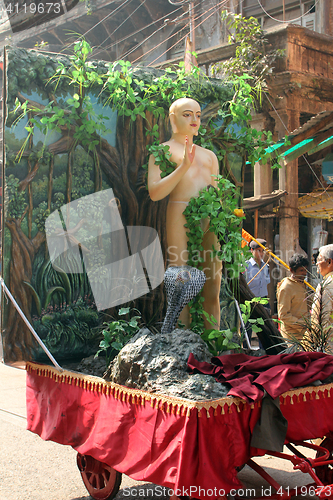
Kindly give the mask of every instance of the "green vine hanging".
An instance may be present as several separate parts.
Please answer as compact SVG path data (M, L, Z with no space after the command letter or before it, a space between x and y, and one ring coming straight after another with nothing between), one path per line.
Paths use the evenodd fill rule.
M200 224L202 219L209 219L209 230L215 233L221 248L213 248L213 257L217 256L220 260L224 262L224 266L230 278L238 278L239 274L245 269L245 262L246 258L241 247L242 235L241 236L242 214L238 207L239 194L234 184L219 175L216 176L217 187L210 186L200 191L198 196L191 199L183 212L186 219L186 224L188 240L187 246L188 252L188 265L202 269L203 259L201 255L204 232ZM204 314L203 305L204 299L200 294L189 303L191 318L191 330L201 334L204 330Z

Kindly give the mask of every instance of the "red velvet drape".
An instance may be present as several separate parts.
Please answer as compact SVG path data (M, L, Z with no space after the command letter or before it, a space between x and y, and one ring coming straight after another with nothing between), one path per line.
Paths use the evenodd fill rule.
M53 368L28 362L27 369L27 428L44 439L71 446L80 453L90 455L137 480L147 481L173 489L177 495L190 495L197 498L218 497L242 486L237 477L236 467L242 466L251 456L263 454L265 451L249 448L251 433L260 414L260 402L249 404L239 398L229 397L214 401L198 402L152 394L116 385L98 378L71 372L60 373ZM299 440L321 437L333 430L333 384L317 387L308 387L284 393L280 398L281 409L288 422L287 440Z

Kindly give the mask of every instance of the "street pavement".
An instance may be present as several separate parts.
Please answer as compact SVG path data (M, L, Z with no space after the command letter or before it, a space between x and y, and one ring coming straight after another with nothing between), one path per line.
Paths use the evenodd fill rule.
M43 441L40 437L26 430L25 383L25 370L7 366L0 362L0 500L90 500L76 464L76 452L71 447ZM255 460L269 473L286 488L299 487L299 498L311 498L300 488L311 481L309 476L298 471L294 471L291 462L266 456ZM121 488L114 500L150 499L157 500L165 497L159 489L153 490L153 485L146 483L135 481L123 475ZM268 484L253 471L246 465L238 475L244 486L243 496L254 497L253 488L264 497L268 497L270 492Z

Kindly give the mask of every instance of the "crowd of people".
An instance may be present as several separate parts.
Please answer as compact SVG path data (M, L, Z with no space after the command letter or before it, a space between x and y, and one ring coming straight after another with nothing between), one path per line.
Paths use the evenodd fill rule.
M333 244L321 246L316 260L317 270L322 279L314 292L305 281L308 273L309 259L303 254L295 253L289 260L290 275L284 278L277 284L276 293L279 330L287 345L301 348L307 350L322 350L333 354ZM256 239L249 244L252 256L246 263L245 277L248 285L255 297L268 297L267 287L270 282L269 265L269 259L265 262L263 258L266 241L262 239Z

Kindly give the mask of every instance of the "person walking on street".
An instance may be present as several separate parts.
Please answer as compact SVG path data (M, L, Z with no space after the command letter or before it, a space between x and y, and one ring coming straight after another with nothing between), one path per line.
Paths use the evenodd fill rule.
M301 254L294 254L289 261L289 265L291 274L290 277L285 277L282 281L277 284L278 317L280 321L280 327L281 335L287 339L301 341L306 330L306 318L308 314L308 299L307 288L304 282L307 274L307 268L309 264L308 258Z

